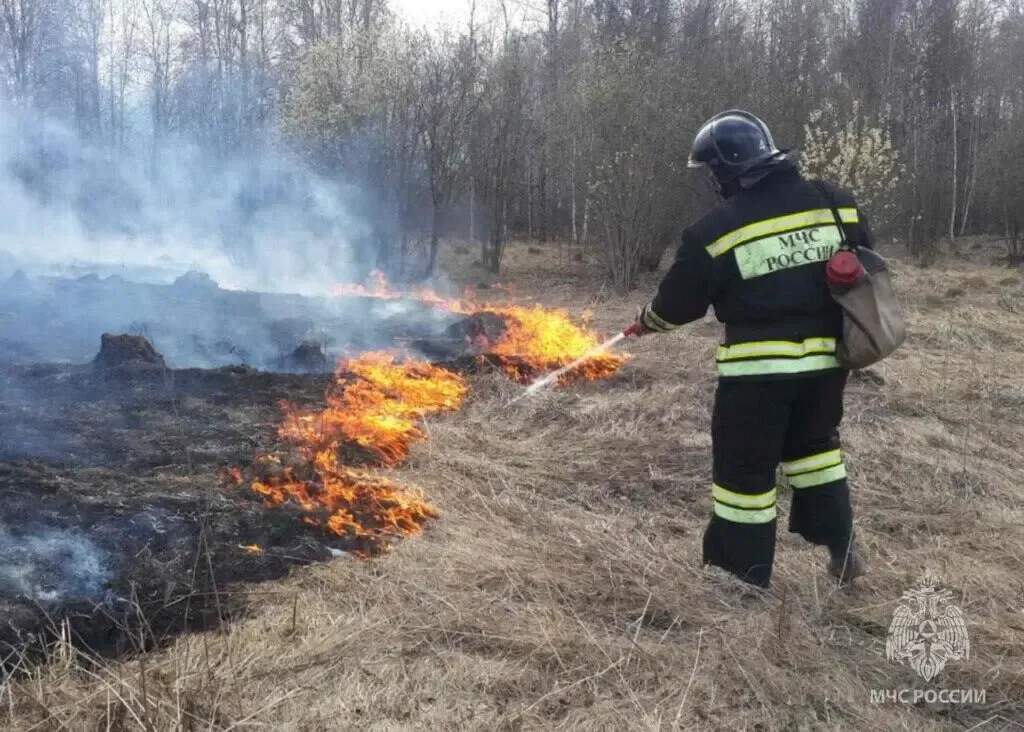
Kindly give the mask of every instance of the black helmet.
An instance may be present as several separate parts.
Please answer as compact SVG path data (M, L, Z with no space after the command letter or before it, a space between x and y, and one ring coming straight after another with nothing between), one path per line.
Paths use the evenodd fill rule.
M761 164L785 155L777 148L767 125L753 114L740 110L729 110L713 116L701 127L694 139L688 162L690 168L709 168L719 186L725 186Z

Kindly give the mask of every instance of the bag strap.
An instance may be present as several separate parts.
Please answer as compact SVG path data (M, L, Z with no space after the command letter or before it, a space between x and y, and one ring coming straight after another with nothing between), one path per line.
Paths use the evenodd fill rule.
M822 195L828 203L836 223L841 238L840 249L854 250L854 247L849 244L845 233L844 224L838 211L834 199L824 184L822 180L814 180L812 183Z

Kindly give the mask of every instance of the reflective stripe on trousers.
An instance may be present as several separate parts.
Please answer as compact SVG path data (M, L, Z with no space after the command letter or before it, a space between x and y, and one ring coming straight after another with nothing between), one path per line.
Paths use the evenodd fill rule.
M721 518L734 523L749 524L768 523L777 518L777 488L761 494L755 495L744 494L731 491L717 484L713 484L714 513ZM806 490L845 479L847 474L841 450L836 449L820 453L782 464L784 474L790 486L795 490Z
M797 374L839 368L840 364L836 357L837 339L829 337L817 337L798 341L754 341L719 347L716 360L719 375L724 377L784 374Z
M731 491L717 484L713 484L714 514L721 518L734 523L749 524L758 524L769 523L777 518L777 488L761 494L755 495L744 494ZM782 464L784 473L790 486L795 490L805 490L846 479L847 473L841 450L835 449Z
M769 523L776 519L777 514L776 510L777 492L775 488L765 493L757 495L742 494L731 491L717 484L713 484L714 513L721 518L735 523L752 524L760 524Z
M845 479L847 475L846 469L841 450L835 449L789 462L783 463L783 470L791 487L795 489L808 489Z

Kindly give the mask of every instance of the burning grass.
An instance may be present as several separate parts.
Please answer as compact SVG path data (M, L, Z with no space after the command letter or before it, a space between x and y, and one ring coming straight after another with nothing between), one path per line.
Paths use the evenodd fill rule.
M335 294L341 296L351 295L387 299L413 298L435 309L468 315L490 314L503 320L507 329L500 337L490 342L485 336L482 342L472 343L478 352L485 352L511 378L520 383L529 382L546 373L564 367L583 355L599 343L599 339L587 325L593 314L588 311L583 314L584 325L574 322L567 310L535 304L530 306L485 304L480 302L475 288L466 287L461 298L446 298L429 289L422 288L404 292L393 289L381 273L375 272L370 285L343 285L335 288ZM606 378L619 370L627 358L621 354L606 353L589 360L560 380L560 384L567 385L582 379ZM497 285L493 289L515 296L515 286Z
M500 360L505 373L518 383L527 383L546 373L565 367L598 345L599 341L591 331L582 329L572 322L565 310L554 311L535 305L529 308L521 306L487 307L484 312L491 312L505 318L510 325L508 334L491 348L490 352ZM582 379L595 380L609 377L620 369L626 358L622 353L602 353L582 363L558 382L564 386Z
M284 466L280 455L262 455L255 461L256 476L248 479L251 490L264 497L269 506L297 505L307 514L303 520L332 534L357 539L362 546L356 552L361 558L392 549L391 538L419 534L427 521L440 515L418 489L401 487L390 480L341 464L338 453L343 444L358 445L381 466L394 467L407 460L412 445L426 437L421 420L431 414L459 410L470 389L464 378L444 368L392 352L370 352L339 362L337 379L325 395L326 407L316 410L300 410L283 403L284 418L278 435L293 446L296 459ZM476 316L487 314L502 319L501 335L491 341L485 331L467 332L466 339L479 360L495 363L516 382L524 383L546 372L565 367L598 344L596 335L573 322L567 312L536 307L475 305L470 292L461 300L445 299L428 290L405 293L394 292L378 272L372 285L339 287L336 294L386 298L417 298L430 307ZM581 379L605 378L615 373L624 361L622 355L603 353L574 367L558 380L563 385ZM229 484L245 484L246 479L237 467L223 474Z
M413 443L426 437L419 420L431 413L458 409L469 387L461 376L422 362L399 362L394 354L372 353L340 363L338 380L326 391L327 408L310 412L284 403L285 417L278 435L293 445L299 461L285 467L277 455L261 455L255 463L266 477L253 479L250 487L273 507L295 502L308 514L305 520L334 534L359 539L367 547L356 552L362 557L375 550L389 550L388 537L417 535L426 521L439 515L416 490L400 487L390 480L339 464L339 451L343 442L357 444L387 467L404 462ZM244 482L238 469L228 473L232 483Z

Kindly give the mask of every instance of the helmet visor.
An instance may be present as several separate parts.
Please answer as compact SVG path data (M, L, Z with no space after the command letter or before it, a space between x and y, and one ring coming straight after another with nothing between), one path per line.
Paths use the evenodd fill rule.
M760 161L771 155L775 152L770 140L757 129L753 129L748 126L732 125L723 130L721 138L714 141L722 159L731 165L740 166Z

